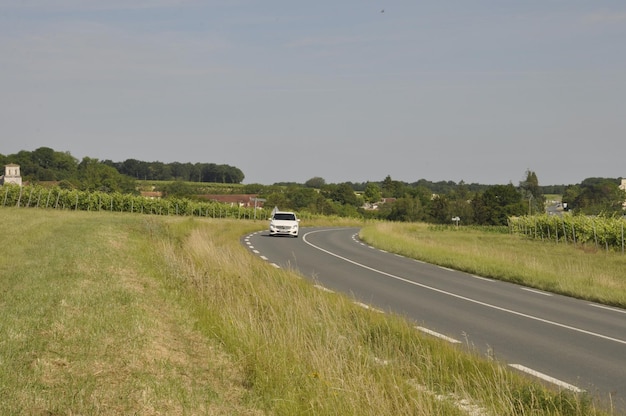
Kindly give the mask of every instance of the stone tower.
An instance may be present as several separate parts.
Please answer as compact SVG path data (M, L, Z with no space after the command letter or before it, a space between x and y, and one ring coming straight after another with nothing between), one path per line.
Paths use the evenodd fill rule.
M22 180L20 172L20 166L16 164L9 164L5 166L5 174L0 177L0 184L16 184L22 187Z

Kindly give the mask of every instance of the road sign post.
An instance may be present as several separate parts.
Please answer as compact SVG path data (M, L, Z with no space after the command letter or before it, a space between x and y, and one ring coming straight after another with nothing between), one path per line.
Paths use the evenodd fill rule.
M263 198L252 198L252 199L254 202L254 219L255 221L257 217L256 212L257 214L257 202L264 202L267 200Z

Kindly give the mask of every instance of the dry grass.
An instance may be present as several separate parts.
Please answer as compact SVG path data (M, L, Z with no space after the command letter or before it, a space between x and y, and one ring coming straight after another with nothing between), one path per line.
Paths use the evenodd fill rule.
M493 363L421 334L403 319L360 308L345 296L320 291L288 270L277 270L251 254L239 243L239 237L267 224L240 221L141 216L128 214L57 212L53 211L0 209L0 222L14 243L0 258L0 290L12 296L0 299L0 362L1 414L72 414L195 414L435 415L600 415L586 397L553 392L522 378Z
M162 262L151 253L151 243L137 236L138 217L76 213L69 214L48 211L2 210L4 230L14 243L8 254L1 257L3 293L11 293L11 299L4 298L0 304L4 312L0 332L0 362L3 367L0 383L3 387L0 414L139 414L146 415L179 414L259 414L257 410L245 403L244 371L216 342L212 342L194 328L183 300L164 290L161 271Z
M260 407L279 414L421 414L425 415L438 414L541 414L547 412L546 403L552 403L549 414L596 414L586 399L556 395L517 377L494 363L466 354L451 346L422 336L404 319L364 310L345 297L313 289L309 283L284 270L277 270L249 254L233 236L244 234L234 223L205 221L188 232L188 237L173 245L171 238L166 239L165 253L176 281L194 288L206 306L202 320L206 326L205 330L221 340L226 349L242 361L251 393Z

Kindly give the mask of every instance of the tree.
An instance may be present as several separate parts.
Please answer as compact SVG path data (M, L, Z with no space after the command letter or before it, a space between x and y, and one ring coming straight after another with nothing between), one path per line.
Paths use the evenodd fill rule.
M227 180L231 183L236 184L242 183L245 178L245 176L243 172L238 168L231 166L225 165L229 167L228 168Z
M122 162L120 173L129 176L133 177L137 179L142 179L144 180L153 178L148 178L149 172L147 163L134 159L128 159Z
M199 176L198 178L200 182L233 183L241 183L244 178L243 172L237 168L227 165L219 165L212 163L207 164L197 164Z
M363 195L365 201L371 203L377 202L381 200L381 195L382 195L380 187L377 183L372 182L368 182L365 188Z
M135 182L132 178L121 174L114 168L98 161L99 160L85 157L78 166L78 173L81 184L81 189L89 191L115 192L130 193L136 193Z
M32 152L31 156L31 160L40 167L46 169L54 168L54 159L55 157L53 149L46 147L41 147Z
M157 161L158 162L153 162L149 164L151 173L154 180L159 180L163 181L172 179L171 170L169 164L165 164Z
M474 213L471 202L472 198L471 194L463 182L461 182L455 191L449 195L450 205L450 211L451 217L459 217L463 224L474 224Z
M392 197L399 198L405 196L405 189L406 185L398 181L392 180L389 175L382 181L382 197Z
M409 195L415 198L419 199L421 204L424 209L428 209L434 196L431 190L428 188L420 185L415 187L409 188L404 187L404 196Z
M283 210L292 209L289 201L287 197L284 193L280 192L274 192L266 196L266 201L264 204L265 207L278 207Z
M507 225L509 216L523 215L525 211L525 205L520 194L511 183L507 185L495 185L490 187L482 193L477 195L472 201L472 206L474 210L474 219L477 224L484 225Z
M78 166L78 160L74 157L68 152L55 152L53 159L53 164L56 174L58 180L68 179L72 179L76 178L76 174Z
M295 210L300 210L306 208L314 207L317 198L319 194L315 189L311 188L304 188L296 186L291 186L287 191L287 197L290 202L290 207Z
M622 213L622 204L626 198L626 193L619 188L618 181L614 179L600 178L586 178L580 185L568 187L563 196L563 202L567 203L569 209L573 209L587 215Z
M464 181L460 181L456 188L451 192L451 195L453 195L453 199L463 200L468 201L472 198L470 198L471 194L468 188L468 187Z
M326 183L324 179L320 177L314 177L306 181L304 185L309 188L313 188L318 189L322 188Z
M192 164L188 163L182 164L184 163L174 162L169 165L170 167L170 172L173 178L178 180L189 181L191 180L191 176Z
M360 205L359 199L350 185L346 183L340 184L333 184L324 186L321 191L324 196L332 201L341 205L350 205L355 207Z
M398 199L391 205L391 209L387 217L388 220L410 222L421 221L425 219L425 214L422 208L419 198L408 197Z
M434 221L441 224L445 224L450 222L453 215L451 212L451 204L447 197L438 195L433 198L429 211L431 219Z
M242 186L242 193L247 194L258 194L263 193L266 188L266 186L262 184L256 183L252 183L254 184L247 184Z
M37 181L54 181L66 179L75 178L76 171L78 163L76 159L66 152L57 152L48 147L41 147L32 152L22 151L18 153L18 159L15 163L20 164L22 175L30 180Z
M10 163L14 163L20 165L20 170L22 178L26 181L37 180L38 165L32 161L32 152L22 150L17 153L13 155L9 155Z
M545 198L542 193L537 176L534 171L527 170L525 174L527 178L519 183L521 191L522 189L523 198L528 200L528 214L543 212L545 203Z
M314 209L312 209L312 212L324 215L333 215L337 214L337 209L336 205L329 200L325 198L319 193L316 199Z
M563 208L566 210L569 210L578 196L580 194L581 190L579 185L568 185L563 192L562 197Z
M193 187L186 182L181 180L177 180L167 184L163 186L163 192L165 197L182 198L191 198L194 193Z
M467 225L474 224L474 213L471 202L466 200L461 200L457 199L452 201L451 202L450 212L452 215L452 217L459 217L463 224Z

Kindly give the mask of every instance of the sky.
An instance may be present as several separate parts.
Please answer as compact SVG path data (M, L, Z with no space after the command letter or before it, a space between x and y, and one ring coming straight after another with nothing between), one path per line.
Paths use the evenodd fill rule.
M420 179L488 184L519 184L529 170L535 172L541 185L576 184L589 177L626 178L626 2L603 0L352 0L330 1L262 0L0 0L0 155L46 147L83 157L120 162L126 160L228 164L243 170L245 183L303 182L319 176L329 183L381 181L387 177L410 183Z

